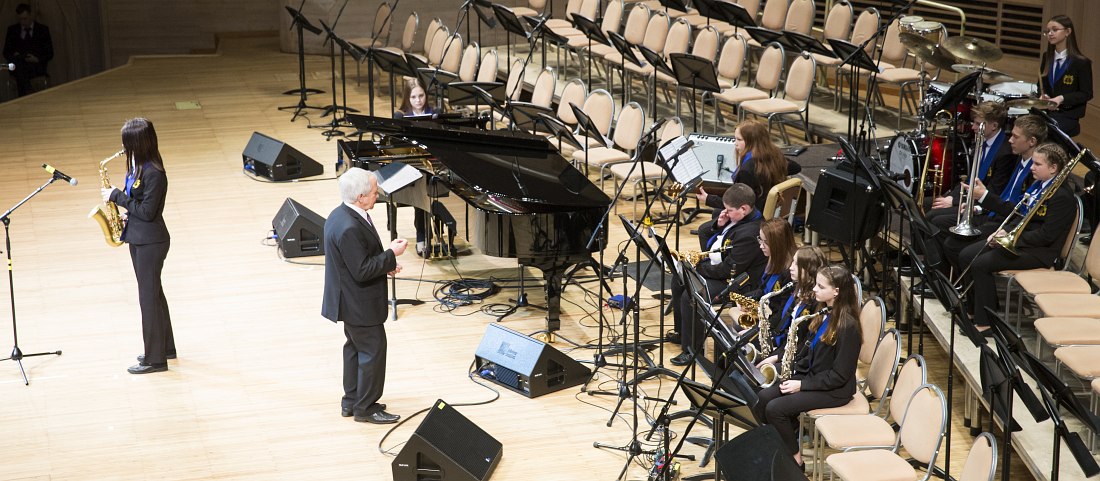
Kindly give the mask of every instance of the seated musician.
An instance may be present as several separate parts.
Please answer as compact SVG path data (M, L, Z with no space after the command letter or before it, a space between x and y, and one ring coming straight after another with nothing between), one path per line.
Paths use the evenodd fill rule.
M759 283L759 288L747 294L747 297L759 300L767 294L779 291L791 281L790 272L790 267L797 246L793 230L785 219L773 218L761 223L760 232L757 238L761 251L768 260ZM780 317L778 313L784 305L785 297L780 295L774 295L768 299L768 310L771 314L769 321L769 331L774 337L776 322Z
M749 280L745 285L735 287L734 291L744 294L756 289L764 271L767 260L760 248L757 238L760 233L761 213L753 207L755 196L751 188L745 184L735 183L726 190L723 196L724 209L717 219L703 224L698 232L701 247L705 254L710 250L710 255L701 259L694 267L707 283L707 298L715 301L714 296L726 289L729 280L743 273L748 273ZM670 360L673 365L682 366L690 362L692 352L699 352L708 334L706 324L694 315L692 296L686 293L683 285L676 279L673 283L674 320L675 332L669 337L678 337L684 352Z
M1008 135L1003 129L1007 116L1007 110L1002 102L984 101L975 107L972 112L973 118L971 122L974 132L981 132L983 141L980 147L984 154L981 159L978 169L978 178L995 194L999 195L1010 180L1018 160L1013 153L1011 144L1008 140ZM951 191L931 200L931 210L928 214L929 219L945 214L950 221L950 226L954 226L957 216L961 186L955 186ZM984 122L984 130L978 129ZM974 158L970 155L968 162ZM969 175L969 169L964 175Z
M1033 155L1037 146L1045 141L1048 131L1046 122L1041 117L1034 115L1024 115L1017 119L1008 140L1015 155L1015 166L1007 184L998 194L979 180L975 182L975 212L971 217L971 225L980 229L984 226L988 230L998 225L1004 220L1004 216L997 211L991 211L983 205L982 200L991 201L998 198L1001 205L1013 206L1023 197L1025 189L1033 182L1031 170ZM945 257L950 260L958 257L963 248L972 243L974 239L960 239L947 233L943 245ZM956 224L957 216L942 215L929 219L938 227L944 230ZM990 199L979 198L979 191L981 197L989 197Z
M749 185L756 195L755 206L759 211L764 209L768 193L773 186L784 181L787 177L801 172L801 165L786 158L771 139L767 123L753 119L741 123L735 130L735 155L740 154L737 165L732 175L732 181ZM717 213L722 208L721 199L718 195L708 195L701 187L697 195L700 202L712 208Z
M782 306L773 312L770 335L773 348L773 354L757 363L758 369L763 363L768 363L778 367L779 359L788 339L790 325L792 320L810 312L816 303L813 290L816 283L816 272L828 264L827 258L821 249L815 246L804 246L797 249L789 266L789 275L795 285L789 296L780 296ZM801 332L806 331L805 325L801 325Z
M831 309L827 314L815 316L801 324L808 324L805 337L792 345L793 357L789 366L781 366L780 375L783 380L758 392L759 402L752 408L757 421L775 426L788 451L799 465L803 465L797 432L800 413L816 409L842 406L850 401L856 391L856 369L862 338L858 320L859 302L852 276L844 266L832 265L820 269L816 275L814 295L817 302Z
M1055 185L1051 182L1059 172L1066 168L1069 159L1065 151L1054 143L1044 143L1036 148L1032 157L1031 171L1035 180L1027 189L1028 200L1021 201L1020 213L1003 228L963 248L955 262L956 269L967 269L964 285L972 283L972 295L968 297L973 308L973 319L980 331L987 331L989 325L984 306L997 310L998 300L993 274L1001 270L1044 268L1051 267L1058 257L1075 220L1076 204L1071 186L1067 184ZM977 184L974 193L986 209L1006 218L1017 205L988 194L984 186ZM1033 214L1016 239L1016 255L1001 247L994 239L1006 236L1006 230L1015 230L1029 214Z
M435 113L434 109L427 103L426 91L418 79L406 79L402 95L402 103L392 116L398 118L420 116L428 116ZM423 210L414 208L414 224L416 235L416 243L415 250L417 254L422 257L426 255L425 232L427 228L427 216Z

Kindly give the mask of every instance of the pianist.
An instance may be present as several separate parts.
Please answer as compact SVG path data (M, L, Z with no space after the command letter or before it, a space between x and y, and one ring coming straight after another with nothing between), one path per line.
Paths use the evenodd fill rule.
M407 117L414 118L434 115L435 111L427 102L426 91L418 79L408 79L405 84L400 107L393 114L394 118L403 118ZM427 218L424 211L414 208L414 224L416 235L416 245L415 250L418 255L424 257L426 252L425 237Z

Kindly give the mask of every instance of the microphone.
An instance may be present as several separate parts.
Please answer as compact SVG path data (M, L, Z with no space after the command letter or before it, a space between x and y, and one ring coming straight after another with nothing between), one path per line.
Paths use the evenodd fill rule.
M13 63L9 63L7 64L0 64L0 67L4 67L9 71L14 71L15 69L15 64Z
M655 134L660 127L667 121L667 118L663 118L655 123L642 137L643 139L648 138Z
M748 282L750 278L749 274L746 272L734 277L730 282L719 294L714 297L715 301L725 298L731 291L744 286Z
M76 186L77 184L77 179L71 177L65 174L51 166L47 164L43 164L42 167L48 172L52 174L55 179L63 180L67 182L71 185Z

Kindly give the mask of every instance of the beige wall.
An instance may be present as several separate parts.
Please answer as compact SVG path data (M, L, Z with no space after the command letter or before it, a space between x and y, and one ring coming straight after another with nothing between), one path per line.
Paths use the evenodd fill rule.
M47 67L53 84L62 83L101 71L105 66L104 51L99 47L101 37L99 4L101 0L0 0L0 32L6 31L7 26L16 23L15 7L21 3L30 3L36 12L36 20L49 28L55 51L54 58Z

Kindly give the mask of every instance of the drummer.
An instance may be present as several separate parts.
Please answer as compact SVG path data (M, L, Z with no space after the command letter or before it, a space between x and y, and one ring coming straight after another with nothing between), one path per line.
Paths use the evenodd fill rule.
M1013 153L1008 137L1003 128L1006 118L1006 108L1003 103L995 101L983 101L972 110L972 130L977 133L984 123L981 148L983 155L977 171L978 177L994 195L999 195L1010 180L1018 159ZM954 225L961 186L956 186L950 192L931 201L931 209L928 214L929 219L942 216L949 220L948 226Z
M1048 42L1047 50L1041 56L1039 82L1041 98L1055 101L1058 109L1049 115L1058 123L1059 128L1069 136L1074 137L1080 133L1079 120L1084 117L1087 103L1093 96L1091 60L1082 54L1078 48L1072 20L1064 15L1057 15L1047 22L1043 32Z

